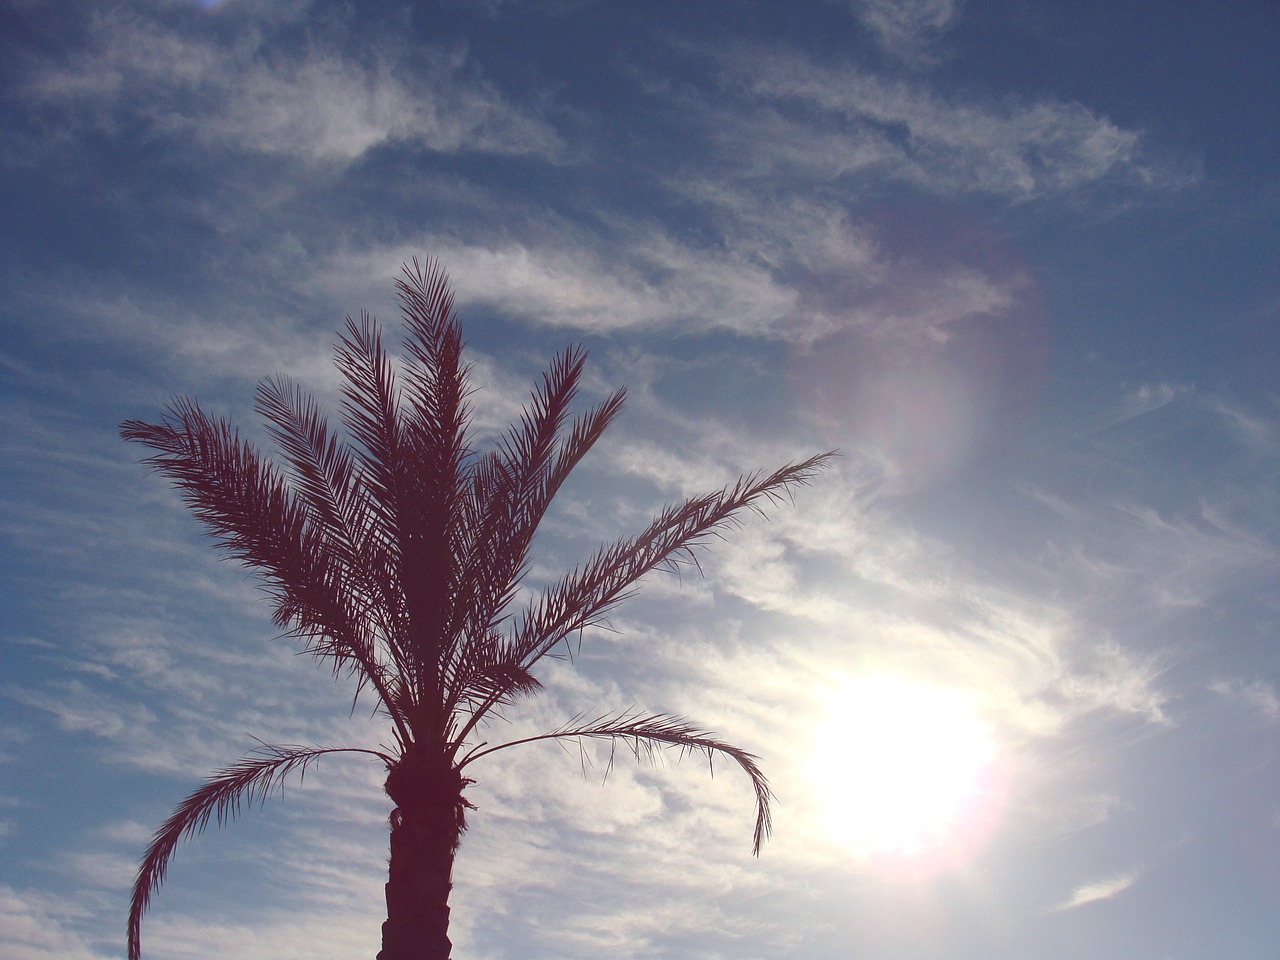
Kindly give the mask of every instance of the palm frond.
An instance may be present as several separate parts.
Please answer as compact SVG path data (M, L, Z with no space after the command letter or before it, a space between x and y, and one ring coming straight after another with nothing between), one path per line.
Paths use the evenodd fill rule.
M585 350L571 347L554 359L539 388L535 389L517 425L513 424L500 443L500 452L474 463L467 497L471 527L468 531L466 553L461 559L462 576L456 613L466 615L467 621L450 623L451 632L487 630L493 610L500 607L524 560L528 544L521 546L519 523L538 479L549 469L558 435L568 415L585 359Z
M697 564L694 549L725 526L736 522L742 509L762 511L763 502L782 500L798 485L809 484L834 455L827 452L783 467L762 478L756 475L742 477L732 486L666 509L637 537L620 540L601 548L583 567L574 570L545 594L529 604L510 641L510 658L530 667L566 637L600 622L610 609L631 593L638 580L659 566L675 568L687 563Z
M587 355L584 349L571 347L555 359L518 423L512 426L502 443L500 452L475 463L472 472L476 522L468 555L462 565L464 575L453 632L469 638L490 636L502 611L511 603L522 579L531 542L551 502L566 478L622 408L626 390L619 390L590 411L576 419L567 438L560 439ZM538 688L526 682L527 670L501 658L501 646L477 659L472 642L463 642L449 670L449 707L494 693L503 701ZM512 680L508 688L492 685L502 676Z
M518 663L503 659L505 645L501 636L491 633L478 638L468 637L459 645L450 673L450 699L446 706L451 715L459 713L459 708L467 707L472 711L479 705L486 704L486 709L514 704L519 699L533 695L542 689L542 685L527 668ZM465 729L469 731L472 725L467 721Z
M699 753L705 756L714 775L714 758L718 755L728 756L750 777L755 795L756 814L752 851L757 856L772 827L770 804L773 796L766 777L760 768L757 756L716 738L711 732L679 716L628 711L618 714L600 716L585 722L578 716L551 732L472 750L459 764L460 768L491 753L518 745L549 740L606 740L627 745L637 760L656 761L662 749L675 749L682 757L690 753ZM614 759L611 752L609 763L611 768Z
M761 512L764 502L784 500L797 485L809 484L836 454L824 453L780 468L762 478L758 475L743 476L731 487L666 508L639 537L618 540L601 548L587 563L571 572L540 597L531 601L516 621L505 642L492 658L494 663L518 665L527 671L570 635L603 622L610 610L633 593L639 579L660 566L677 569L683 564L696 564L695 548L722 528L737 521L738 514L745 509ZM463 741L496 705L510 701L510 692L495 688L474 707L470 717L461 727L457 741Z
M255 395L256 407L267 422L268 431L293 466L291 480L318 522L336 534L350 562L358 556L351 541L350 528L352 517L358 512L359 494L351 455L332 433L316 401L288 377L277 374L260 382Z
M522 478L516 507L506 534L502 552L507 559L507 566L501 573L508 588L490 598L490 602L476 614L486 628L492 627L494 618L510 601L523 571L524 561L535 534L553 499L569 475L620 412L626 399L626 389L620 389L574 421L568 436L559 444L553 459L549 459L536 471L528 471Z
M451 598L458 596L459 560L465 553L465 465L470 455L467 438L469 414L467 406L468 370L462 361L463 342L460 323L452 310L453 296L444 271L433 259L422 263L415 259L396 282L408 331L404 342L409 361L406 366L402 429L408 454L401 465L400 481L405 492L398 509L402 551L400 577L414 638L411 644L423 708L431 715L430 726L442 730L443 672L448 655Z
M382 343L380 324L366 312L361 312L359 324L349 315L345 320L345 328L335 349L335 362L344 380L342 387L344 423L362 447L366 468L389 486L391 473L399 453L399 438L396 428L399 422L399 391L394 369Z
M279 375L262 381L256 395L258 409L268 422L268 429L292 465L291 478L315 524L323 529L333 562L341 568L341 577L355 586L343 594L354 607L354 622L376 624L398 671L403 665L402 644L395 641L403 634L404 603L395 574L394 563L372 503L373 494L364 483L364 472L356 468L351 451L332 434L316 402L287 378ZM379 696L393 716L395 712L384 690L378 685Z
M351 670L383 691L384 669L373 646L368 625L361 620L357 588L336 558L333 543L294 495L284 477L223 419L209 416L193 401L182 397L172 403L160 425L131 420L122 424L121 436L159 451L143 461L174 481L187 505L229 555L261 573L275 605L273 621L284 630L315 641L308 651L333 661L335 673Z
M401 493L397 486L403 452L399 415L400 399L394 370L382 344L379 325L369 314L362 313L359 325L350 317L346 317L346 329L335 350L335 363L342 376L342 419L357 445L357 456L362 467L362 481L372 496L367 505L379 531L380 538L394 560L399 556L398 506Z
M141 921L153 895L162 884L177 844L184 838L202 833L212 818L221 826L238 816L243 805L263 804L274 790L283 788L283 780L296 768L303 777L307 767L323 754L348 752L369 754L378 757L390 766L394 758L380 752L361 748L312 748L293 745L280 746L264 744L257 752L259 756L246 757L214 775L183 801L155 835L140 866L133 889L128 925L128 960L139 960Z

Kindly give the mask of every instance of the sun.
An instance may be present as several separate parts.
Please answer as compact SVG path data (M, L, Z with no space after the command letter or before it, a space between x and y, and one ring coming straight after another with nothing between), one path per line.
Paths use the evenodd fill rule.
M814 757L813 775L825 833L862 858L913 862L952 857L960 848L971 846L990 818L992 799L989 783L997 752L992 729L979 718L969 698L960 693L893 676L870 676L851 680L834 693Z

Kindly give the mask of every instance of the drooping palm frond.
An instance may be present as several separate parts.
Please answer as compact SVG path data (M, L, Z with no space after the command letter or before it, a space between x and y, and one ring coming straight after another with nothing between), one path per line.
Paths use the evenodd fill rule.
M550 740L606 740L627 745L638 760L656 761L659 750L675 748L682 756L691 752L704 754L713 773L716 755L728 756L750 777L755 795L756 815L752 850L757 856L772 827L770 804L773 796L767 779L760 768L757 756L718 739L709 731L680 716L627 711L619 714L603 715L584 722L579 715L560 727L547 733L474 749L459 762L459 768L494 752L518 745ZM614 759L611 752L609 763L611 768Z
M128 960L139 960L141 921L154 893L162 883L177 844L184 838L201 833L213 818L220 827L238 816L243 805L263 804L274 790L283 788L283 780L296 768L303 777L307 767L321 755L333 753L362 753L374 755L390 766L392 758L380 752L361 748L314 748L290 745L282 746L264 744L257 752L258 756L246 757L214 775L183 801L155 835L142 861L134 884L128 923Z

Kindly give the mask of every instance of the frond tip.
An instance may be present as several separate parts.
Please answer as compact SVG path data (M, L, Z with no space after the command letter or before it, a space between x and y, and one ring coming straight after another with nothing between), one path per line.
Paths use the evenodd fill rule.
M785 465L766 476L751 474L716 492L667 507L640 535L605 545L583 566L576 569L527 605L510 640L506 658L530 668L567 637L602 622L610 610L633 593L638 581L649 573L663 567L674 571L687 564L697 565L697 550L740 520L744 510L763 514L766 504L786 500L796 487L810 483L837 454L830 452Z
M304 777L307 766L323 754L349 752L371 754L390 764L392 758L379 752L360 748L313 748L291 745L282 746L265 744L255 753L216 773L183 801L155 835L140 865L133 889L128 926L128 960L139 960L141 921L153 895L163 882L169 862L180 839L203 832L213 818L220 827L239 815L242 804L261 806L274 790L283 788L283 780L295 769Z
M554 731L475 750L458 765L463 766L487 754L516 745L547 740L605 740L626 745L638 760L656 761L660 750L669 748L677 750L681 757L690 753L704 754L713 773L715 755L728 756L750 777L754 792L756 813L752 851L758 857L764 841L771 835L772 825L770 805L773 795L766 777L760 767L757 756L716 738L712 733L679 716L627 711L619 714L603 715L584 723L579 715Z

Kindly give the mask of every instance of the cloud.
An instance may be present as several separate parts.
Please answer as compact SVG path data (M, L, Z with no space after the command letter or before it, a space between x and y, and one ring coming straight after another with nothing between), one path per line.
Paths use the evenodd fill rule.
M1109 794L1062 796L1055 790L1046 803L1041 818L1043 832L1036 831L1040 839L1054 839L1075 834L1107 821L1111 818L1113 811L1131 808L1117 797Z
M215 150L235 149L262 154L283 154L314 161L349 162L381 143L407 139L434 153L472 152L560 158L563 144L548 123L512 105L492 84L468 71L465 50L423 47L414 50L414 71L399 68L406 51L393 42L378 41L355 57L311 38L295 54L280 40L281 26L244 21L235 41L221 42L197 21L176 18L168 23L105 12L93 19L88 47L69 64L35 63L23 89L27 97L47 110L67 112L69 129L98 129L117 134L137 117L152 135L198 143Z
M1132 871L1101 880L1083 884L1074 889L1068 899L1055 909L1061 911L1073 909L1089 904L1112 898L1124 892L1134 885L1139 878L1139 872Z
M1260 454L1274 455L1278 449L1275 423L1239 405L1220 398L1213 398L1206 401L1209 407L1227 423L1236 437L1249 449Z
M1188 385L1162 383L1144 383L1125 392L1108 412L1098 418L1090 425L1090 429L1100 431L1111 429L1160 410L1179 400L1194 395L1194 389Z
M19 890L7 885L0 885L0 929L4 930L3 960L103 960L107 955L92 949L87 941L71 928L75 920L85 915L84 909L73 905L74 901L69 898Z
M1240 429L1241 417L1253 422L1248 414L1226 415L1217 399L1189 386L1153 382L1130 389L1104 413L1087 419L1070 445L1045 455L1061 464L1061 481L1072 488L1070 495L1036 488L1027 493L1057 521L1040 555L1044 571L1061 586L1069 583L1081 602L1096 610L1112 609L1123 620L1167 624L1182 611L1205 607L1224 591L1240 589L1272 572L1278 556L1247 480L1257 470L1259 456L1268 453L1256 433ZM1208 473L1191 473L1192 467L1204 462L1204 449L1213 449L1218 468ZM1085 499L1077 492L1086 481L1093 495Z
M1143 565L1148 576L1148 590L1161 607L1195 607L1204 605L1217 589L1245 570L1256 569L1275 560L1275 549L1254 532L1245 528L1215 505L1201 502L1198 517L1168 518L1150 507L1129 507L1123 511L1131 517L1146 559Z
M1194 181L1194 173L1146 156L1139 131L1126 129L1076 103L1052 100L991 102L937 93L922 82L886 78L852 66L835 68L820 65L797 55L767 54L752 49L724 57L726 75L735 87L747 90L755 104L733 114L708 114L706 121L721 145L723 155L753 177L786 177L838 190L855 175L861 183L879 177L908 182L942 194L990 194L1016 201L1058 196L1115 183L1143 190L1181 189Z
M1064 589L1069 583L1079 602L1101 615L1105 610L1126 611L1119 618L1130 622L1138 610L1153 623L1190 609L1202 608L1224 590L1264 573L1275 563L1276 550L1262 537L1216 505L1203 501L1186 509L1158 510L1141 502L1088 504L1052 497L1040 499L1065 520L1076 519L1077 525L1052 535L1041 557L1043 574Z
M77 680L63 680L49 685L40 692L13 687L4 690L8 697L30 708L47 711L55 717L61 730L71 733L87 733L109 739L119 738L139 726L152 723L155 717L151 710L140 704L128 704L116 702Z
M1231 680L1215 680L1208 685L1209 690L1239 704L1256 713L1268 724L1280 720L1280 699L1273 685L1263 680L1255 680L1247 682L1237 679Z
M370 277L387 287L401 264L427 251L448 267L463 315L478 309L543 325L603 335L619 332L668 330L682 335L726 331L745 338L784 341L832 358L844 355L823 338L854 330L861 339L853 352L882 359L889 370L924 356L975 352L972 340L1007 331L981 350L988 368L1037 335L1038 286L1021 264L1004 255L998 239L983 235L985 245L965 244L969 234L982 234L977 226L948 223L945 211L922 211L901 223L856 223L838 207L793 203L744 203L723 209L722 240L713 244L696 243L648 220L613 215L604 234L588 234L575 225L516 206L508 212L499 237L482 223L448 233L425 233L408 242L336 252L313 270L304 288L341 291L367 282ZM1036 357L1018 356L1021 371L1035 371ZM930 219L934 215L928 240L911 231ZM859 379L845 369L840 380Z
M786 713L804 715L819 677L833 672L898 671L943 685L975 692L1009 737L1032 739L1070 734L1071 725L1096 712L1157 724L1166 722L1159 664L1110 640L1097 624L1073 614L1063 597L1051 602L1030 593L1020 595L960 569L945 547L896 523L878 502L873 471L864 474L845 463L799 495L800 509L776 511L771 523L750 523L712 551L703 564L716 593L744 601L756 611L754 617L777 623L798 660L766 681L749 659L736 658L699 668L717 675L710 689L744 689L776 685ZM758 462L776 462L781 453L762 451L758 442L750 452ZM667 462L652 477L681 477L686 473ZM753 733L771 744L778 732L764 725ZM772 750L786 753L784 734Z
M955 24L960 12L960 0L853 0L852 9L861 21L871 29L883 49L897 59L914 66L929 66L938 60L932 49L934 42Z
M333 259L332 267L339 275L381 274L426 250L448 267L460 304L479 306L548 326L603 333L656 325L680 325L687 330L725 328L748 335L773 335L794 304L795 293L777 281L766 267L735 254L680 244L661 229L640 222L616 222L609 236L585 236L566 226L529 234L519 240L491 241L432 235L392 248L371 249Z
M292 953L320 960L339 960L368 953L371 945L380 943L378 910L376 906L368 910L327 909L295 914L279 911L256 917L250 922L238 919L184 915L176 917L159 915L144 922L142 937L145 955L209 957L224 955L228 944L235 944L235 956L250 960L267 960Z

